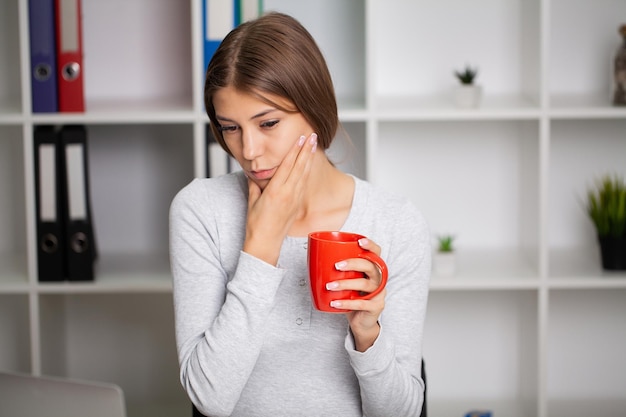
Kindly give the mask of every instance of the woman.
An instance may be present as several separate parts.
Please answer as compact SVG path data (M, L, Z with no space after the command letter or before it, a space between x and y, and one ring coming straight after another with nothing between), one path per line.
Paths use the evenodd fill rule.
M419 416L424 396L420 373L422 340L430 267L429 233L422 216L406 199L387 193L337 169L325 155L339 125L333 85L323 57L311 35L294 19L284 14L271 13L235 28L223 41L208 66L205 85L205 104L215 139L239 162L243 171L216 178L194 180L176 195L170 210L170 240L178 350L182 385L197 408L207 416ZM360 246L381 255L390 269L386 290L370 300L342 300L332 305L351 312L332 314L314 311L309 294L307 264L307 234L319 230L346 230L367 236ZM366 278L333 282L328 289L373 292L381 278L378 269L366 259L348 259L337 264L337 269L362 271Z

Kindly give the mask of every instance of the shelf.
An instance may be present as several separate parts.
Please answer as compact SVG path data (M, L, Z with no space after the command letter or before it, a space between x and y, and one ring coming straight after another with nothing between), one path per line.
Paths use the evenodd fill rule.
M164 98L149 100L103 100L87 101L85 113L62 113L44 114L40 113L32 115L32 122L38 124L145 124L193 123L198 117L193 111L191 101L186 98Z
M486 250L456 249L456 272L454 277L439 277L433 274L430 283L430 289L435 291L448 290L493 290L538 289L540 284L538 272L523 252L510 250L496 250L490 251Z
M451 121L482 120L538 120L541 114L538 104L525 97L510 95L485 95L480 107L475 109L461 109L456 107L453 100L453 94L452 90L446 95L437 95L421 97L413 97L391 96L376 98L378 119L385 122L398 121L410 121L414 120L425 121L432 121L447 120Z
M626 400L617 398L604 398L600 399L580 398L567 398L563 399L548 399L548 416L553 417L622 417L626 408Z
M550 272L548 284L551 288L576 289L626 288L626 271L607 271L603 270L601 264L599 247L591 247L587 248L564 250L554 250L550 252Z
M470 411L491 411L493 416L518 417L531 417L536 415L536 405L532 404L526 406L522 403L518 401L510 399L479 398L475 398L460 400L455 399L453 400L443 398L428 398L428 416L437 417L460 417L464 416ZM477 375L477 380L480 380L480 375Z
M94 282L68 282L38 283L38 293L45 294L114 294L137 293L143 294L158 293L171 293L172 287L168 255L136 255L125 254L121 255L103 255L96 265L96 277Z
M549 116L553 119L626 119L626 107L617 107L612 105L608 94L570 94L568 95L556 95L550 98L550 103Z

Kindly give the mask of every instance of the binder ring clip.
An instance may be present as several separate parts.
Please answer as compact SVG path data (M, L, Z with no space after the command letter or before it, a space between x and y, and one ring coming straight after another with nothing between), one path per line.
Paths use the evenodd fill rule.
M80 73L80 65L76 62L71 62L62 67L62 75L65 80L70 81L77 79Z
M73 235L71 242L71 246L72 250L76 253L83 253L87 250L88 246L88 239L85 233L79 232Z
M51 73L51 69L50 65L46 64L39 64L35 66L34 71L34 78L39 81L45 81L50 78Z
M41 241L41 248L44 253L51 254L56 252L58 248L59 247L57 237L52 234L48 233L44 235L43 234Z

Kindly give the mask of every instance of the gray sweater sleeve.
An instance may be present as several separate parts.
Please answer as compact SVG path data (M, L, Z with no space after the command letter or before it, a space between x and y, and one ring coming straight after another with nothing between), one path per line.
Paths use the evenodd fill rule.
M253 368L262 345L264 324L273 304L273 298L283 276L283 271L242 252L237 252L236 267L233 277L229 281L222 264L224 255L220 250L216 226L202 214L214 205L197 186L197 181L181 191L173 201L170 210L170 258L174 281L174 297L177 345L179 356L181 382L193 402L200 411L212 416L230 415Z

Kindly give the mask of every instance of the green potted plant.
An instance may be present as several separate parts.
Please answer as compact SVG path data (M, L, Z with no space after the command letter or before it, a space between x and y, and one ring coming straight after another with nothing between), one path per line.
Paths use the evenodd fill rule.
M454 275L456 270L456 262L454 242L455 238L453 235L447 234L437 236L437 249L433 261L433 268L436 276L447 277Z
M600 245L602 265L605 270L626 270L626 185L624 180L616 176L606 175L596 182L596 186L588 191L587 212L595 227Z
M482 87L476 84L475 81L478 74L478 68L473 68L467 64L466 67L460 71L455 69L454 73L459 83L455 91L455 101L457 106L461 108L475 108L479 106L482 98Z

